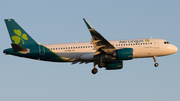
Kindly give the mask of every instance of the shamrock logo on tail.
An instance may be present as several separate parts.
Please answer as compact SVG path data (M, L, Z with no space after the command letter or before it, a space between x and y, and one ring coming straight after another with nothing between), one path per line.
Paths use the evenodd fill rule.
M23 45L24 43L25 45L24 40L28 40L28 38L26 34L22 34L21 30L17 29L19 30L14 29L14 33L17 35L12 36L12 41L13 39L15 43L18 44L19 44L22 39ZM22 36L21 37L21 35L22 35Z

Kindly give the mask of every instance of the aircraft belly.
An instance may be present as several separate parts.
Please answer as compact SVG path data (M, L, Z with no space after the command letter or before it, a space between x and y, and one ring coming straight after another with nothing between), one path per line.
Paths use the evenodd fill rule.
M82 52L84 53L77 52L75 53L56 53L56 54L65 59L69 61L80 61L80 57L83 55L88 54L90 53Z

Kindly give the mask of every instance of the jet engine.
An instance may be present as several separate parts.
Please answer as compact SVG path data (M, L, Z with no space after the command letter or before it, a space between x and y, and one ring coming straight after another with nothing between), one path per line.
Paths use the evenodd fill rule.
M114 51L113 53L113 57L114 57L118 60L128 60L133 59L133 49L131 48L122 48L124 49L119 49Z
M106 70L111 70L122 69L123 67L123 61L109 61L111 62L107 62L106 65Z

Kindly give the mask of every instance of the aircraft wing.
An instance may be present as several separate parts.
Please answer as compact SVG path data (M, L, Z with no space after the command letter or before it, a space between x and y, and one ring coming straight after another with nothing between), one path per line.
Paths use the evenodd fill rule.
M115 51L115 47L111 44L99 33L88 23L86 19L83 19L90 32L92 37L91 42L93 44L94 48L96 51L94 55L98 55L99 54L103 51L110 54L114 49Z

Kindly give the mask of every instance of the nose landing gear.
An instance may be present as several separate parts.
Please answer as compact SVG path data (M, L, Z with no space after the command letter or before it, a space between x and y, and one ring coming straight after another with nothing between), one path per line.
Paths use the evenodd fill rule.
M155 63L154 66L157 67L159 66L159 64L155 62L158 60L156 60L156 56L153 57Z
M155 67L159 67L157 66L160 64L156 63L154 65Z

